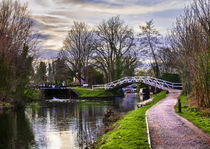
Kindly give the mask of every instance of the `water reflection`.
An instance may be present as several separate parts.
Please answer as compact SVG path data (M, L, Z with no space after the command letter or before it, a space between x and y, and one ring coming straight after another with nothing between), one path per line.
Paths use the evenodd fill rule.
M35 142L33 132L30 124L24 113L24 111L19 111L17 112L1 113L0 116L0 148L3 149L27 149L34 146L35 144Z
M135 94L128 94L123 98L116 98L112 100L76 100L69 103L41 103L41 108L38 110L32 110L31 108L27 108L25 112L21 112L19 113L15 112L8 114L4 115L0 115L0 148L8 149L12 148L27 148L50 149L63 149L84 148L90 142L94 140L103 133L104 125L102 121L104 112L109 108L112 107L113 110L120 113L129 111L135 109L138 99Z

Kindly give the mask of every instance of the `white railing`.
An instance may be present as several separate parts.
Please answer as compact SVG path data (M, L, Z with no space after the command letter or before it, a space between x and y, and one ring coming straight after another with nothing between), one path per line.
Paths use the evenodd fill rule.
M174 83L160 79L148 76L127 76L109 83L97 85L93 85L92 88L93 89L100 88L104 88L106 90L110 90L124 85L125 84L129 84L142 82L143 83L152 86L165 90L173 89L182 88L182 84L180 83Z
M105 84L101 84L97 85L92 85L92 89L103 88L105 88Z

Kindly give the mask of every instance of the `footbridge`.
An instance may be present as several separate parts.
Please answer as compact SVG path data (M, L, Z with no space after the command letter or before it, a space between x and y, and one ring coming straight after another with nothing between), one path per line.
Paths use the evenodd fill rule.
M150 86L164 90L177 89L182 89L182 84L180 83L175 83L171 82L156 78L148 76L130 76L128 77L124 77L120 79L105 84L95 85L92 86L93 89L100 88L102 88L106 90L111 90L115 89L122 88L131 84L136 83L142 83L146 84Z

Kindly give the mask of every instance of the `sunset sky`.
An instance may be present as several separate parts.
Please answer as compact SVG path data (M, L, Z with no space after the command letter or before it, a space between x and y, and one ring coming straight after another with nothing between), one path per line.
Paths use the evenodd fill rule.
M71 26L74 21L83 21L89 24L89 26L93 28L97 24L101 23L103 19L107 19L113 16L119 15L125 22L128 25L132 28L137 32L139 31L138 25L143 25L146 20L154 19L155 26L161 33L165 35L175 21L175 18L179 16L183 12L183 8L193 0L120 0L56 0L18 0L24 3L24 2L28 2L29 9L35 22L35 28L41 35L40 37L42 42L41 43L42 50L41 51L42 58L54 58L62 47L62 43L67 34L67 33Z

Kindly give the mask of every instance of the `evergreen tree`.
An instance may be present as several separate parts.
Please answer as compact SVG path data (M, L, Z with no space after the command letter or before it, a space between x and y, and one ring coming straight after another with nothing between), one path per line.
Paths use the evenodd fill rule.
M47 68L45 63L44 62L40 62L39 67L38 65L36 76L36 80L38 84L42 84L46 83L47 79L47 74L46 76L47 70Z

